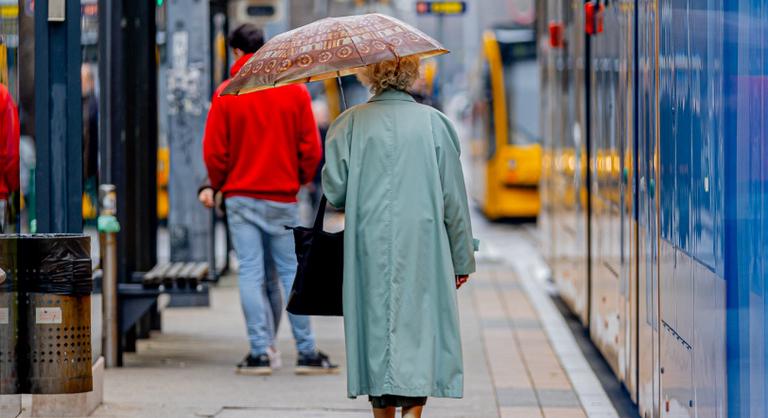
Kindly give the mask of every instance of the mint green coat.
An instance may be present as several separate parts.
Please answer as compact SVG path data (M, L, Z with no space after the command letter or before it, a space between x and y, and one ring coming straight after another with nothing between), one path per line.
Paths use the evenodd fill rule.
M342 114L329 129L326 145L326 164L321 175L324 191L332 206L345 208L344 279L343 297L347 360L348 396L389 394L406 396L463 397L463 367L454 275L474 273L475 269L474 248L467 198L460 160L459 140L452 124L446 116L433 108L416 103L406 92L388 90Z

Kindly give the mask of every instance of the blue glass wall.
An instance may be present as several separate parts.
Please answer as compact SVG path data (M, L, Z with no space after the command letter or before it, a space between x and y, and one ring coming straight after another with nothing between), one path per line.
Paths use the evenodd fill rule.
M768 412L768 392L766 366L766 344L768 321L766 306L766 282L768 274L768 152L766 120L768 116L768 5L762 0L729 0L724 4L723 29L724 73L724 149L726 165L725 202L725 274L728 287L728 404L729 416L748 417L766 416Z
M768 139L768 0L636 0L605 2L605 32L588 38L587 47L569 50L568 62L592 62L591 74L584 80L578 70L558 84L564 88L551 94L562 102L549 110L554 116L571 115L559 140L564 140L581 119L579 105L585 102L593 117L588 133L590 174L589 240L578 237L590 251L593 266L588 278L594 320L613 310L610 296L616 293L614 274L599 269L620 264L614 253L623 241L616 235L627 227L628 218L637 220L635 248L629 258L636 268L636 292L630 294L630 306L636 303L635 337L604 344L607 333L593 330L592 336L637 401L642 416L739 417L768 417ZM637 156L628 166L636 192L631 203L637 216L621 218L622 228L616 228L617 188L621 188L611 159L630 150ZM636 387L621 363L623 352L637 353L626 358L637 367ZM633 56L632 84L625 77L621 59L615 66L616 57ZM634 27L616 24L621 13L634 14ZM581 30L570 30L566 38L581 47ZM553 222L566 222L565 211L552 210ZM580 153L571 146L567 152L580 162ZM621 41L632 32L636 43ZM560 7L564 3L552 0L547 4ZM632 48L633 54L623 55L623 48ZM563 270L578 271L571 265L563 265Z

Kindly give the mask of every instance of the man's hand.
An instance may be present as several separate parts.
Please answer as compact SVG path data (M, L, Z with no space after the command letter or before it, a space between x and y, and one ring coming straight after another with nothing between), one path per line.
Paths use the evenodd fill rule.
M469 275L457 275L456 278L456 288L458 289L469 280Z
M213 189L209 187L206 187L199 192L198 199L205 207L209 208L213 208L215 205L215 200L214 198L215 194Z

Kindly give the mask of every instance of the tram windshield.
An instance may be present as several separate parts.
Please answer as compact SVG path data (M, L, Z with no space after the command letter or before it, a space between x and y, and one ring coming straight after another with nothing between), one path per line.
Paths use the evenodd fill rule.
M536 54L535 34L533 29L524 29L498 30L496 35L498 40L504 69L504 80L507 99L507 106L509 134L508 138L511 145L526 145L540 142L539 123L539 75Z

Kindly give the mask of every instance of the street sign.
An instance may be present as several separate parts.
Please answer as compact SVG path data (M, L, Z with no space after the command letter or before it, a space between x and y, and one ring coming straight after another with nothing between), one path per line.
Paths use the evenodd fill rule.
M467 3L464 1L417 1L416 6L417 14L422 15L461 15L465 13L467 9Z

